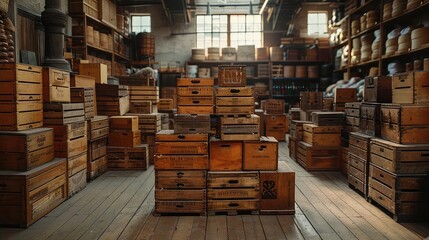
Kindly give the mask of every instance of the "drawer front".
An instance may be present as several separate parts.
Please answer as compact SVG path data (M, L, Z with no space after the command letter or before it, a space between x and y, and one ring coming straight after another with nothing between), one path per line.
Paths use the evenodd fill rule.
M214 88L212 87L178 87L177 94L179 97L186 96L198 96L196 97L202 96L206 96L213 97L214 95Z
M156 188L161 188L182 189L196 189L205 188L206 186L206 178L204 177L161 177L157 176L155 182Z
M155 165L155 169L160 170L176 170L174 169L181 170L191 170L208 169L208 155L166 155L160 156L162 155L156 155L154 165Z
M243 188L223 189L210 189L209 187L207 194L207 199L211 200L216 199L259 199L259 189L257 188Z
M394 176L391 174L371 164L369 168L369 177L382 183L392 189L395 189L396 180Z
M351 167L348 168L349 174L350 175L351 175L358 179L362 182L366 182L366 177L365 172L363 172L351 166Z
M354 146L356 147L364 150L369 149L369 139L362 138L359 136L352 134L350 134L349 143L349 144Z
M155 204L155 212L158 213L200 213L202 214L206 212L206 202L204 201L156 201Z
M356 156L351 153L349 153L348 156L348 161L350 166L352 166L360 171L365 173L367 172L366 167L367 169L366 164L369 163Z
M178 78L177 81L177 86L180 87L201 86L213 86L214 84L214 80L210 78Z
M361 192L365 194L366 192L365 186L366 187L362 181L350 174L348 176L348 183L353 186Z
M179 190L171 189L156 189L155 192L155 199L165 201L189 200L205 201L206 197L206 190L204 189L195 189L190 190L190 189L183 190L183 189Z
M184 154L189 155L201 154L204 155L208 154L208 143L206 142L156 142L156 154L165 154L170 155L168 154L175 155L180 154L180 155Z
M216 96L236 97L240 96L245 97L249 97L253 96L253 88L249 87L220 87L216 88Z
M157 176L155 177L172 178L180 178L189 177L206 178L207 174L205 170L201 170L195 171L189 170L187 171L156 171L155 175Z
M235 210L242 211L247 211L258 210L259 208L259 200L209 200L208 199L207 204L208 211L237 211Z
M185 105L194 106L205 105L212 106L214 102L214 101L213 97L178 97L177 102L178 105Z
M366 161L368 161L369 155L367 150L365 148L365 150L352 146L350 146L349 149L350 152L362 159Z
M259 187L259 174L253 174L249 176L243 176L239 173L237 171L235 175L222 174L218 174L214 175L209 173L207 184L208 188L239 188L248 187L255 188Z

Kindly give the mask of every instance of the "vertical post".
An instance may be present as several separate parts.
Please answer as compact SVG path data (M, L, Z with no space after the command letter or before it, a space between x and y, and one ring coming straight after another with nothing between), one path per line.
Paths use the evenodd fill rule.
M62 69L70 71L71 69L69 63L65 60L64 55L64 37L65 29L67 21L67 17L65 13L61 11L61 1L55 0L46 0L45 5L45 10L42 14L42 22L44 26L45 30L45 57L43 65Z

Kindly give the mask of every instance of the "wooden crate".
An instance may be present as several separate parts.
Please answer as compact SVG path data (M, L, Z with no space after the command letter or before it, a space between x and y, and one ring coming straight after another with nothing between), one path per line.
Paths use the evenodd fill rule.
M110 147L112 146L107 147L107 164L109 169L120 170L146 170L148 166L148 145L142 144L132 148L126 147Z
M343 124L344 120L344 113L342 112L312 112L311 115L311 121L315 124L319 126L339 126Z
M95 83L107 84L107 76L108 74L107 65L100 63L82 63L80 64L79 65L79 74L84 75L91 77L93 77L95 81Z
M323 92L300 92L300 108L303 110L319 110L323 109Z
M262 108L266 114L283 114L285 111L285 104L284 100L272 99L267 99L269 100L264 100L264 103Z
M323 109L328 111L332 111L333 109L334 98L328 97L324 97L323 100Z
M18 132L14 131L0 131L0 169L5 170L30 170L54 159L54 137L53 130L49 128L37 128Z
M357 100L357 89L355 88L336 88L335 91L334 99L334 103L339 103L356 102Z
M274 78L283 78L284 76L284 66L282 65L272 65L271 72L271 76Z
M245 87L246 85L246 66L236 65L233 66L229 65L221 65L219 66L218 79L218 86L221 87Z
M129 113L130 105L130 100L129 96L121 97L98 97L97 95L97 110L99 115L112 116L120 116L125 115L128 111Z
M177 109L177 113L182 114L213 114L214 112L214 107L212 106L178 106Z
M254 94L253 88L249 87L219 87L215 89L216 93L216 97L252 97Z
M2 185L0 191L2 198L0 201L0 225L13 225L23 227L29 226L44 216L67 199L66 168L66 159L54 159L56 160L44 164L29 171L24 172L10 171L0 171L0 185Z
M368 195L371 200L377 203L387 210L392 213L395 220L400 222L403 221L413 221L426 219L428 212L428 202L429 202L427 194L428 188L428 177L427 173L423 174L403 175L395 175L376 166L371 163L369 167L369 188Z
M381 138L397 143L408 144L424 144L429 143L429 121L428 117L429 113L429 105L415 105L393 104L381 104L381 130L380 134Z
M264 171L277 170L278 160L278 142L275 138L271 137L261 137L259 141L244 141L243 146L243 170L257 170Z
M178 78L177 81L177 87L183 87L200 86L214 86L214 80L211 78Z
M132 88L125 85L121 85L105 84L96 83L96 93L97 97L124 97L130 95L131 95L132 89Z
M221 141L220 139L212 138L210 140L210 150L209 171L241 171L243 163L243 145L241 141Z
M314 147L307 143L300 141L297 148L297 162L304 168L308 171L321 170L340 170L340 147L328 147L320 148Z
M22 64L6 63L2 63L0 66L0 130L5 131L19 131L43 126L42 100L43 98L42 77L42 68L40 67Z
M392 103L405 104L407 103L412 104L420 104L429 103L429 72L425 71L417 71L413 72L409 72L396 74L392 77Z
M155 171L155 188L160 189L175 189L179 188L184 189L202 189L206 188L207 175L206 170L190 170L184 171L168 170L162 171Z
M279 167L277 171L260 171L260 206L259 210L260 214L295 214L295 172L287 166L285 162L280 162Z
M107 137L109 132L109 118L106 116L95 116L95 117L88 120L88 125L87 123L88 128L88 132L87 137L88 135L88 141L93 141L98 139Z
M259 140L260 136L260 119L258 115L253 114L248 117L220 117L220 137L222 141L233 140L239 141L242 140Z
M69 13L74 14L81 14L83 13L88 15L96 19L98 19L99 15L98 10L98 0L73 0L69 1Z
M141 144L141 134L140 129L136 131L118 132L114 132L110 131L108 136L108 140L109 146L125 147L129 147L132 148L137 146Z
M159 88L156 86L129 86L130 94L130 101L133 102L138 102L151 101L153 105L158 103L159 99Z
M84 169L77 173L72 176L68 177L68 181L67 179L68 184L67 188L68 192L68 197L70 198L82 190L87 186L87 173L86 164Z
M381 128L380 127L380 108L381 104L377 103L368 103L364 102L361 106L360 123L359 127L360 131L361 132L372 136L379 137L380 135Z
M377 76L371 77L367 76L366 78L365 76L364 92L363 97L365 102L391 103L392 101L392 77L386 76Z
M216 97L216 106L253 106L255 102L254 99L254 97Z
M44 116L44 125L61 125L85 121L85 112L83 103L45 103L43 107L44 109L43 118Z
M71 87L86 88L92 88L94 91L94 96L93 100L94 100L93 106L94 110L94 114L97 115L97 108L95 88L95 81L93 77L82 75L72 74L70 79L71 81L70 83Z
M192 86L186 87L177 87L177 95L180 97L192 96L199 97L213 97L214 95L214 88L211 86Z
M303 127L304 130L303 135L303 141L315 147L339 147L341 144L341 130L342 126L318 126L314 124L304 124Z
M210 126L210 115L205 115L199 114L201 115L185 114L176 114L174 117L174 132L179 134L198 133L208 133L211 131Z
M156 86L157 84L157 80L152 78L140 76L119 76L119 82L121 85L134 86Z
M162 130L156 134L156 154L177 155L208 155L208 134L175 134L173 130Z
M128 113L130 114L126 114L126 116L137 116L138 118L138 122L139 128L143 135L144 134L154 134L160 131L161 131L161 120L162 114L158 113L146 114L140 114Z
M149 114L150 114L154 112L152 101L148 100L149 101L134 102L130 102L130 113ZM160 111L159 107L158 105L158 108Z
M206 211L206 201L155 201L155 213L158 214L171 213L194 214L198 214L205 215Z
M158 106L157 104L157 109L161 111L166 110L172 110L174 107L174 101L173 99L163 98L164 99L159 99Z
M264 114L265 130L265 135L274 137L279 141L284 141L286 140L285 136L288 129L287 115L283 114Z
M80 154L87 151L87 138L86 136L82 136L74 139L68 140L62 140L54 141L55 157L65 158L69 158Z
M101 157L105 156L107 153L108 138L101 138L96 140L88 142L88 161L93 161L100 158Z
M310 124L313 122L308 121L292 120L290 125L289 126L290 132L290 136L298 141L301 141L303 138L303 132L304 132L303 128L303 124Z
M216 114L221 115L249 115L254 113L255 111L255 107L253 106L239 106L235 105L233 106L217 106L216 109Z
M54 129L54 140L57 141L65 141L70 140L84 136L87 134L87 126L86 122L75 122L77 123L73 123L64 125L45 125L45 127L52 128Z
M44 102L54 102L69 103L71 98L70 97L70 73L66 71L54 68L49 67L45 67L43 70L43 98Z
M139 129L139 118L136 116L111 116L113 117L109 117L109 127L110 131L123 131L127 132L134 131L138 131Z
M99 13L98 20L99 18L102 22L107 24L114 28L116 28L117 21L116 16L116 4L110 0L99 0Z
M213 97L197 97L191 96L193 97L189 97L185 96L187 97L178 97L177 102L178 105L185 106L212 106L214 102L214 101Z
M84 103L85 115L85 119L88 120L94 117L95 115L95 98L94 89L92 88L73 87L70 89L71 93L71 103Z
M289 155L291 159L297 161L297 156L296 158L297 152L297 143L300 141L290 136L289 137L288 147L289 151Z

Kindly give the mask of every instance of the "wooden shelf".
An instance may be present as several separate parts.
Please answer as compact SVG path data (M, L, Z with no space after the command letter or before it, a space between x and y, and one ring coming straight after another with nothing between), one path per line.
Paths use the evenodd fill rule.
M380 23L377 23L376 25L368 29L366 29L363 31L359 32L359 33L352 36L351 35L351 39L354 39L366 34L370 32L374 31L378 29L380 29Z
M374 65L378 63L379 63L379 59L374 59L376 60L371 60L361 63L353 65L351 65L349 66L350 70L352 68L356 68L368 66Z
M427 45L426 43L423 47L416 49L411 50L407 52L393 55L389 56L383 56L382 58L383 62L385 60L389 60L397 58L409 56L413 54L420 53L425 51L429 51L429 42Z
M380 2L375 0L371 0L367 2L363 5L362 5L350 13L350 15L352 15L366 11L371 7L371 5L375 3L379 3ZM375 8L374 10L376 10Z
M138 60L132 60L131 63L131 65L136 66L145 65L158 64L158 62L147 60L142 60L136 61Z
M253 64L260 63L264 63L268 64L269 62L269 60L261 60L245 61L241 61L237 60L233 61L227 60L215 60L217 61L210 60L196 61L192 60L187 62L189 63L187 64L199 64L203 63L210 64L222 64L229 63L233 64L238 63L249 63Z
M122 36L126 39L128 40L130 39L129 36L126 35L118 30L116 27L99 20L89 15L85 15L87 19L88 19L93 22L94 22L101 27L107 29L105 30L109 30L113 29L116 32Z
M348 68L346 67L339 69L333 71L333 72L338 73L344 72L348 70Z
M394 24L399 22L402 20L411 20L414 18L416 13L422 13L426 10L428 10L429 4L429 2L424 3L426 4L420 5L420 6L409 11L404 12L404 13L399 16L395 17L393 17L382 22L386 25Z
M111 56L112 52L106 49L101 48L97 46L90 44L87 43L87 45L88 47L104 53L110 54Z
M341 27L341 24L345 21L347 20L348 16L343 17L340 21L339 21L333 24L332 23L332 27Z
M294 63L299 64L308 63L308 65L310 65L315 63L322 64L320 63L325 63L324 61L318 60L280 60L276 61L278 60L274 60L270 62L275 63L281 63L279 64L283 63L287 64L289 63L293 64Z
M287 95L279 94L281 95L275 94L277 95L272 95L272 97L284 97L297 98L301 96L299 95Z
M118 53L114 53L116 58L117 57L118 57L122 59L122 60L129 61L130 60L129 57L126 56Z
M284 81L319 81L320 78L287 78L283 77L283 78L274 77L271 79L275 80Z

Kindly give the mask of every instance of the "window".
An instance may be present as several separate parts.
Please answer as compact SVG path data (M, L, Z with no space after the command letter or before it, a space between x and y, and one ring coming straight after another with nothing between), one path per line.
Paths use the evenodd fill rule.
M197 48L218 47L222 48L227 46L236 47L239 45L254 45L257 47L261 47L262 43L262 21L260 15L198 15L196 20L197 26Z
M320 35L327 34L327 25L328 20L327 13L325 12L310 12L308 13L307 24L307 34L310 35Z
M131 22L132 32L138 33L141 32L151 32L151 17L147 15L132 15L131 18Z

